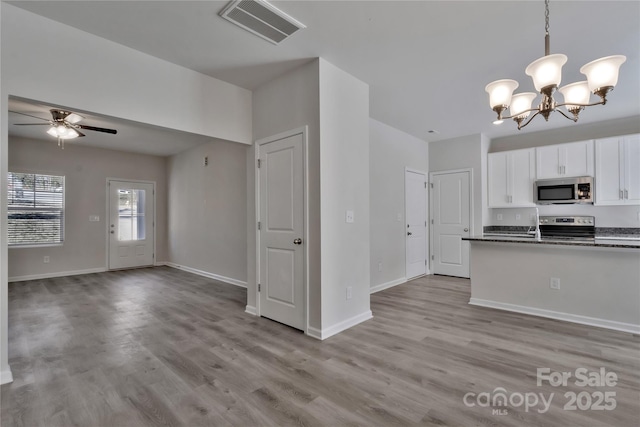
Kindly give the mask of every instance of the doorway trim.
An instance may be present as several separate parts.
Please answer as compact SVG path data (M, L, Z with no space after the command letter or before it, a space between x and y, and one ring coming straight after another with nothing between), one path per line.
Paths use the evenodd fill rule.
M435 252L433 238L433 227L434 225L432 221L434 217L433 208L434 208L433 193L432 188L435 176L456 173L467 172L469 179L469 223L470 235L474 235L475 226L474 205L474 172L473 168L463 168L459 169L456 169L437 171L429 173L429 183L428 187L429 193L429 234L430 256L431 257L435 256ZM432 274L435 274L435 268L434 270ZM428 263L431 267L431 262Z
M410 280L430 274L431 267L430 258L430 240L431 236L429 224L430 208L430 195L429 186L430 178L429 173L421 170L405 167L404 172L404 225L407 225L407 189L406 182L407 184L406 176L408 172L419 174L424 176L426 184L425 193L425 202L427 205L425 211L425 233L427 234L425 237L425 255L426 259L425 270L425 275L417 276ZM409 279L407 273L407 261L408 257L406 239L405 235L405 281ZM403 233L406 233L406 227L403 227Z
M309 220L308 197L309 192L308 179L308 169L309 164L308 153L308 125L300 127L261 139L255 141L255 147L254 166L255 170L255 225L256 245L255 249L256 257L255 273L256 281L255 286L256 310L255 315L261 317L260 296L258 289L258 285L261 281L260 274L261 269L260 248L260 230L258 230L257 223L261 221L260 212L260 174L257 168L257 164L260 157L260 147L263 145L300 134L302 135L303 165L303 237L304 241L303 250L303 269L304 313L304 319L305 327L303 332L308 335L310 327L309 322L309 271L308 267L309 261L309 231L308 226Z
M153 236L154 240L153 245L153 261L152 266L165 265L162 263L158 263L157 256L157 235L156 231L157 225L156 187L156 182L147 180L126 179L110 177L106 177L106 206L104 219L105 229L105 244L106 248L105 263L105 271L111 271L109 267L110 265L110 230L109 226L110 216L110 184L112 181L137 183L142 184L151 184L153 188Z

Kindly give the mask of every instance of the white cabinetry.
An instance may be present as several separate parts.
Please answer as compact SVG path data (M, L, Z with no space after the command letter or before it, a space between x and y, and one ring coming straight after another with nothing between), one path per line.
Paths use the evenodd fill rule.
M595 141L596 150L595 205L617 205L640 204L640 134L608 138Z
M593 141L586 141L540 147L536 148L537 162L537 179L588 176L594 176L594 146Z
M525 149L493 153L488 154L488 187L489 207L493 208L514 207L526 207L535 206L533 199L533 185L535 178L535 149Z

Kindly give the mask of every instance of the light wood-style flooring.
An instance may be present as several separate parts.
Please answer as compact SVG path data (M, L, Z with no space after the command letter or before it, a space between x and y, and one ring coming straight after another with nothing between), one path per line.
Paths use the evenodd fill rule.
M9 284L9 358L15 381L1 387L1 427L26 426L382 426L440 425L577 426L637 426L640 422L640 336L468 305L470 281L432 275L371 295L374 318L321 343L279 323L245 314L246 290L166 267L121 271ZM573 376L565 386L536 385L536 369L573 372L578 368L616 372L618 380L614 387L578 387ZM615 410L566 410L567 392L588 393L615 392ZM502 407L478 407L478 396L501 387L512 402ZM550 410L541 414L542 403L526 410L515 393L541 393L548 399L553 394ZM464 405L465 394L476 393L466 399L476 406Z

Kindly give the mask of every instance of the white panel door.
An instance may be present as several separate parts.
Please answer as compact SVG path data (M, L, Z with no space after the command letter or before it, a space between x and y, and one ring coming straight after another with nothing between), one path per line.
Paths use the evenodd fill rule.
M154 265L154 183L131 182L111 180L108 182L109 202L109 269L116 269L131 268Z
M432 248L434 257L433 268L433 273L468 278L470 274L469 265L469 242L461 239L469 236L470 231L470 174L467 170L462 172L442 173L436 173L432 175L433 188L432 192L433 214L433 237L434 247Z
M304 282L303 219L304 176L303 163L303 134L298 134L259 145L259 181L260 219L261 225L259 233L260 250L259 259L259 293L260 315L301 330L305 330Z
M405 171L405 180L406 240L406 278L409 279L426 274L426 175L422 173L410 171Z

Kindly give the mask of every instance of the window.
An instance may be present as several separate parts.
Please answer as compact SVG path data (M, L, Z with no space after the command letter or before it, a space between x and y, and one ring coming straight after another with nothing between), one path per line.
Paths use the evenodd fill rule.
M145 205L145 190L131 189L118 189L118 241L124 241L145 240L145 213L144 209Z
M8 246L48 244L61 244L64 239L64 176L8 172Z

